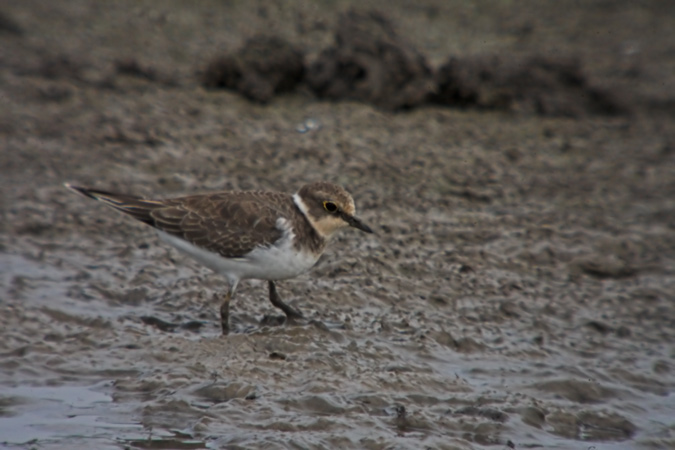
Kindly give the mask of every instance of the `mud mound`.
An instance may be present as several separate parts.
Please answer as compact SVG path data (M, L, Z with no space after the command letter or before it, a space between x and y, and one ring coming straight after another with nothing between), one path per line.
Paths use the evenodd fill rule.
M214 88L222 87L237 90L249 99L265 103L276 93L292 90L302 79L319 98L362 101L386 110L410 109L428 102L452 107L486 109L547 116L580 117L590 115L616 115L629 113L628 101L616 92L592 83L584 72L580 61L574 57L553 57L534 54L526 57L508 57L497 55L452 57L434 73L423 55L397 34L390 20L383 14L374 10L365 12L352 9L341 15L336 28L334 46L327 48L308 66L303 66L303 54L280 37L260 36L252 38L237 52L213 60L202 75L202 84Z
M424 102L432 89L432 73L423 55L399 37L386 17L376 11L362 12L351 10L340 17L335 36L335 45L323 51L308 69L306 80L310 87L319 97L333 99L348 99L364 101L385 109L394 110L414 107Z
M204 86L212 88L227 88L236 90L249 99L263 103L268 102L275 94L291 90L301 80L303 72L303 57L302 53L280 37L274 36L257 36L248 40L242 48L231 54L215 58L208 66L202 76L202 82Z
M471 107L529 113L547 116L566 116L577 117L589 114L614 115L628 112L627 108L616 94L592 85L584 73L578 60L571 58L554 58L535 55L523 58L494 56L452 57L439 70L436 76L437 91L432 101L448 106Z
M0 34L16 35L20 36L24 34L24 30L19 24L18 22L4 12L0 10Z

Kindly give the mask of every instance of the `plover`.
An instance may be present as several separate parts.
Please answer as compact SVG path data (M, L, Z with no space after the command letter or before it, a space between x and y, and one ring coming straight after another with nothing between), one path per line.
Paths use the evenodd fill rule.
M78 193L101 202L155 228L159 238L216 272L225 275L231 285L220 307L222 334L229 333L229 306L240 280L249 279L268 280L269 302L283 311L288 319L302 319L302 314L282 301L276 290L275 281L296 277L312 268L325 249L330 237L342 228L353 227L370 234L374 231L355 216L355 206L352 196L340 186L326 182L315 182L304 185L296 194L268 191L230 191L160 200L151 200L133 196L80 187L65 183L66 187Z

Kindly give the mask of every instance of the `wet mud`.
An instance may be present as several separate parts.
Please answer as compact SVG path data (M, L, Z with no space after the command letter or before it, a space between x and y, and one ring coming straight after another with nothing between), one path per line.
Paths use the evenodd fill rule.
M477 448L664 449L675 447L675 113L675 11L671 2L590 2L570 8L543 2L502 3L427 2L423 4L364 2L366 10L381 9L401 40L424 56L435 75L453 57L460 61L480 55L572 57L580 66L555 66L584 76L572 91L540 82L538 92L554 95L496 110L424 103L402 113L372 100L325 100L298 84L295 90L252 101L234 91L204 88L203 71L217 54L234 54L261 33L280 37L304 55L305 68L325 57L351 5L148 2L99 3L79 1L54 3L34 1L3 3L0 13L0 447L16 449L237 448L473 449ZM64 182L147 196L170 196L226 189L298 189L304 182L322 179L342 184L354 195L358 213L377 235L342 232L310 273L277 284L282 298L309 318L305 324L284 324L268 301L265 282L243 281L231 306L232 334L220 337L218 307L227 282L162 244L149 228L64 189ZM627 110L597 111L587 103L564 103L582 94L578 86L620 93ZM542 114L536 102L563 106L563 113Z

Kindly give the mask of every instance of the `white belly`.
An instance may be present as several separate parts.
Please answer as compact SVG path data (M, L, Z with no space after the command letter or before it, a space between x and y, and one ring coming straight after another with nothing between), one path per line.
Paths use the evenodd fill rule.
M159 238L202 264L216 272L227 276L230 282L246 279L278 280L296 277L310 269L317 262L319 255L315 255L309 252L298 252L292 244L292 235L288 235L281 239L277 245L269 247L260 247L241 258L225 258L220 255L198 247L182 239L164 232L157 230Z

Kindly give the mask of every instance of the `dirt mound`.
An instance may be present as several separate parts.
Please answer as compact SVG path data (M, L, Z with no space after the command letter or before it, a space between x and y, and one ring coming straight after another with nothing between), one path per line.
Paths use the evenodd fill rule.
M495 110L537 115L579 117L589 115L617 115L629 113L628 101L612 88L599 86L585 73L579 58L573 55L558 57L535 54L517 57L498 55L452 56L434 72L423 55L397 33L391 21L383 13L373 10L364 12L352 9L341 15L336 26L334 45L323 50L311 64L304 66L302 53L282 38L274 36L258 36L251 39L238 51L212 60L202 76L202 83L209 88L223 87L237 90L250 100L267 103L274 94L291 90L303 80L318 97L335 100L356 100L375 105L383 110L404 110L431 103L453 107Z
M451 57L439 70L436 76L437 92L432 100L437 103L450 106L471 107L529 113L546 116L571 116L576 117L588 114L616 115L627 112L627 107L618 97L616 93L592 85L583 71L580 62L574 58L558 58L536 55L518 58L490 55L492 56Z
M323 51L314 63L308 68L307 83L318 96L323 98L360 100L390 110L410 108L424 103L433 88L432 72L423 55L397 35L390 21L378 11L360 12L351 10L340 17L335 36L335 45Z
M208 66L202 76L202 82L205 87L234 89L251 100L263 103L270 101L275 94L292 90L301 79L304 70L302 53L280 37L274 36L257 36L248 40L243 47L233 53L215 58Z

